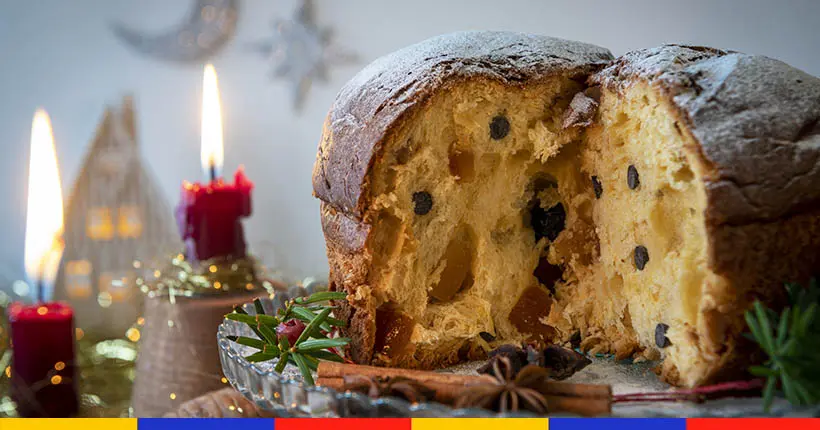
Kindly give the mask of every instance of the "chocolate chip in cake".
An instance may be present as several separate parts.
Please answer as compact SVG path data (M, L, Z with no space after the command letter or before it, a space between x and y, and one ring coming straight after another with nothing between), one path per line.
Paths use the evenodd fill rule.
M491 342L495 340L497 338L488 332L483 331L479 333L479 336L486 342Z
M627 183L629 188L633 190L639 187L640 183L639 174L637 170L634 165L629 165L627 173Z
M634 253L634 264L638 270L643 270L648 262L649 258L648 251L646 247L642 245L640 245L635 248Z
M412 198L414 205L414 210L415 214L420 215L424 215L430 212L432 208L433 204L432 196L428 192L424 191L420 191L413 194Z
M598 199L601 197L603 190L602 185L600 181L597 176L592 176L591 179L596 199Z
M495 140L499 140L507 136L510 130L510 124L507 118L502 115L498 115L492 119L489 127L490 129L490 134L491 138Z
M565 228L566 214L564 207L560 202L545 211L540 205L536 205L531 212L531 225L535 233L535 239L537 243L541 238L546 237L553 242Z
M655 332L655 342L658 348L665 348L671 345L671 341L665 336L669 328L669 325L663 323L659 323L656 327Z

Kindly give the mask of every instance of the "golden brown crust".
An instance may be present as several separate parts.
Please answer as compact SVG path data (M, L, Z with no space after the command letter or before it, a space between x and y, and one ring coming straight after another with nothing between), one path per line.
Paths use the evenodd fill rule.
M348 293L348 300L334 303L339 306L338 317L348 323L347 335L352 339L347 352L354 361L362 363L370 362L373 352L375 337L375 307L367 282L371 256L366 247L366 240L370 230L370 226L362 222L355 221L340 213L323 201L321 205L322 217L322 226L327 245L328 260L330 265L329 290L334 291L344 291Z
M327 118L313 173L314 194L337 209L360 220L368 203L369 177L370 169L378 159L385 138L442 86L461 80L488 79L511 85L516 85L558 74L574 74L581 80L613 59L608 50L593 45L549 37L509 32L484 32L453 33L433 38L397 51L370 64L342 88Z
M715 264L710 268L724 280L719 283L707 283L704 287L704 299L701 303L702 323L701 332L707 334L701 341L705 354L718 354L719 358L712 364L699 383L704 384L741 376L750 363L754 362L756 348L741 335L747 330L743 314L757 299L776 307L785 301L784 282L805 282L820 271L820 209L787 217L774 221L736 226L731 225L707 226L709 244L710 260Z

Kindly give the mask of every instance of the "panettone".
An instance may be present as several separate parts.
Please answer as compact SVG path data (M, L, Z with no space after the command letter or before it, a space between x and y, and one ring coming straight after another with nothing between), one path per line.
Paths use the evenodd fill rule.
M435 368L483 355L487 346L515 342L563 343L579 339L584 350L645 359L664 358L663 375L670 382L690 387L738 375L749 358L740 334L746 329L742 314L756 297L773 304L782 299L783 281L803 281L820 262L820 80L772 59L698 47L670 46L632 52L614 61L606 49L578 42L506 32L467 32L441 36L398 51L371 64L344 86L326 120L313 177L315 195L319 197L330 266L330 288L350 293L337 314L348 321L349 353L356 362L404 367Z

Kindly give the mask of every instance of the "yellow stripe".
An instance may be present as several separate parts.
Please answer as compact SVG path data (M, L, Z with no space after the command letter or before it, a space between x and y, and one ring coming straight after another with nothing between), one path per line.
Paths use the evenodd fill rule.
M137 418L81 418L59 419L36 419L14 418L8 418L4 419L0 419L0 430L137 430Z
M501 429L530 430L548 430L548 418L412 418L412 430L497 430Z

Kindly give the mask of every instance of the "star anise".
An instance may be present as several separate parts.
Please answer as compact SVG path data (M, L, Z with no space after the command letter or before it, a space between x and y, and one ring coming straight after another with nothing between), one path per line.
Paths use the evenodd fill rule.
M343 378L345 386L345 390L355 391L365 394L369 397L375 399L386 396L398 397L406 400L412 403L417 403L435 399L435 390L425 386L417 381L403 377L369 377L362 375L348 375Z
M492 363L492 375L496 380L491 383L486 383L467 386L465 393L456 400L455 404L456 408L479 407L500 412L513 412L521 410L527 410L542 415L548 413L548 407L546 397L535 389L549 376L549 370L532 365L528 365L515 375L513 365L508 357L498 356Z

